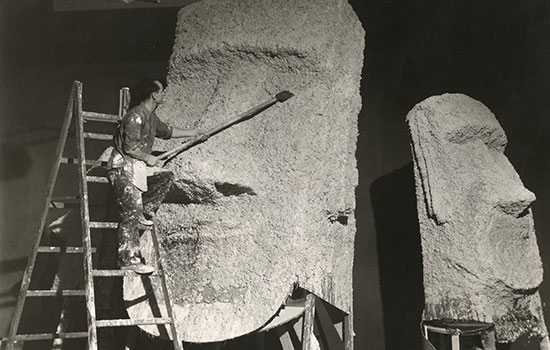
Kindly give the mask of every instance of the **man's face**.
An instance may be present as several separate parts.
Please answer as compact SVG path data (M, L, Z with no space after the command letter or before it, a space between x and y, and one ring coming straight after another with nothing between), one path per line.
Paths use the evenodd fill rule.
M153 98L154 100L157 104L158 105L162 104L164 101L164 90L162 84L158 81L154 81L154 82L158 87L159 85L159 89L157 92L153 93Z

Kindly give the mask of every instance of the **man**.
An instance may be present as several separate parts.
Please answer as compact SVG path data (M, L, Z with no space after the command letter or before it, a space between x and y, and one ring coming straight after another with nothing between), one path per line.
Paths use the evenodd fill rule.
M141 274L153 273L154 267L144 264L139 247L139 225L152 226L153 222L149 219L153 216L172 184L174 176L171 171L162 171L147 178L147 167L152 167L160 165L159 159L151 154L155 136L163 139L178 138L191 138L201 136L206 140L206 135L195 129L181 129L170 126L159 120L155 112L156 108L163 102L164 94L163 85L157 80L149 80L142 82L140 89L143 97L138 105L129 110L120 123L114 139L115 146L109 160L108 169L109 180L114 189L120 212L121 220L118 233L118 263L121 269L129 269Z

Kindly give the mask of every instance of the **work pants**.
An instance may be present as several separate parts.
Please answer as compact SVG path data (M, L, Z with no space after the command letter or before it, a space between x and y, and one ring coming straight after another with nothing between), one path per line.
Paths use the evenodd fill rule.
M117 168L109 170L108 175L109 181L113 187L118 206L121 219L118 230L118 258L119 266L124 266L141 263L141 255L139 247L139 225L140 219L144 217L151 218L158 209L173 183L174 179L174 174L170 171L164 171L147 177L148 190L144 193L134 185L131 180L131 175L122 168Z

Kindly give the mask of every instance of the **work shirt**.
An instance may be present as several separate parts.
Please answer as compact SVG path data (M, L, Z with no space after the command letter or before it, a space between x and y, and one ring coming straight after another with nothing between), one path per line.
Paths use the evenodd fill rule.
M171 139L173 128L160 120L154 111L150 113L142 103L133 108L124 116L119 124L117 132L114 138L114 142L115 146L109 159L108 168L123 168L130 176L134 185L143 191L147 191L147 178L146 163L143 161L135 158L130 155L133 151L140 150L147 154L151 154L155 137L166 139Z

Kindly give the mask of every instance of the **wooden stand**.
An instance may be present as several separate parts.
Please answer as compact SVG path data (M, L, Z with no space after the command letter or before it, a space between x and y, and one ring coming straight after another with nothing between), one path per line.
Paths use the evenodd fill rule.
M460 337L473 336L477 336L481 337L483 349L488 350L496 350L495 333L494 325L486 323L462 322L442 322L434 321L426 322L426 321L422 323L422 329L423 337L432 349L443 350L447 350L448 337L450 336L450 350L461 350ZM439 347L437 348L431 344L429 334L434 333L439 334Z
M300 311L295 313L297 317L272 327L272 323L277 323L276 319L260 330L256 337L257 350L264 350L264 334L272 329L276 332L283 350L318 350L322 348L330 350L353 350L353 341L352 316L336 309L312 293L308 293L305 297L287 304L287 307L295 308L299 307ZM327 306L331 308L331 312L327 311ZM280 316L284 319L284 315Z

